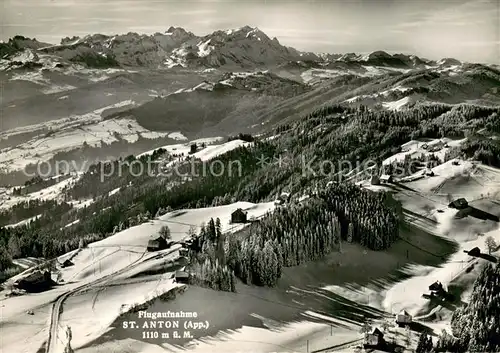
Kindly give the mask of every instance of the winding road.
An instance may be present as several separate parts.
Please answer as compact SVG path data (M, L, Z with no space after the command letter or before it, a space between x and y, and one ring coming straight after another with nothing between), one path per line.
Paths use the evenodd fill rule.
M48 339L46 343L46 353L55 353L59 352L57 349L57 341L60 340L59 333L60 324L59 323L59 318L62 311L62 306L64 302L68 297L96 286L102 285L112 279L132 269L139 264L146 260L151 260L167 256L179 249L176 248L164 253L148 253L154 256L145 257L147 252L142 253L140 257L128 265L117 271L102 277L94 281L86 283L70 290L57 297L52 307Z

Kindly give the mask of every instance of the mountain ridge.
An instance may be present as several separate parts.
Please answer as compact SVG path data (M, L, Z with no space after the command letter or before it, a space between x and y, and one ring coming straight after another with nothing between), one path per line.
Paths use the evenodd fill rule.
M259 28L247 25L236 29L218 30L206 35L199 36L181 27L170 26L166 31L149 34L131 33L110 35L95 33L81 37L77 36L61 38L60 44L53 45L20 36L13 37L6 43L0 44L0 58L9 59L14 54L27 49L68 61L99 67L162 67L169 68L180 67L191 68L198 67L214 68L227 66L240 68L277 66L292 62L325 65L338 62L354 65L358 64L406 68L410 69L423 68L427 66L458 65L461 61L451 58L446 58L436 61L426 59L410 54L390 54L383 50L379 50L366 54L347 53L341 54L304 52L281 44L276 37L271 38Z

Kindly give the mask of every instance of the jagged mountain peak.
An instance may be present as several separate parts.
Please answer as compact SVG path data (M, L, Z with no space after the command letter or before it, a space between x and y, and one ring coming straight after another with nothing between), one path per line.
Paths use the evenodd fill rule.
M220 42L232 41L237 40L252 39L260 41L272 42L273 41L279 44L276 39L271 40L266 34L257 27L252 27L247 25L242 27L234 29L222 30L218 30L214 32L203 37L205 39L212 38Z
M369 60L384 58L390 58L393 56L388 53L384 51L380 50L372 52L366 56L366 59Z
M438 65L443 66L453 66L460 65L463 63L458 60L453 58L441 58L437 63Z

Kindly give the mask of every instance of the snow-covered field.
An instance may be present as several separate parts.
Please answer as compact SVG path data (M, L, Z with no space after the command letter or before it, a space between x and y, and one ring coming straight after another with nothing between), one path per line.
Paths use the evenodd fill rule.
M404 97L399 100L390 102L386 102L382 103L382 106L387 109L389 110L393 110L398 111L400 110L406 105L410 102L410 97Z
M61 268L59 276L60 285L50 291L17 297L4 298L0 302L2 306L2 315L0 323L3 337L2 348L11 353L36 351L48 337L47 320L50 315L51 304L59 295L97 281L102 281L101 285L112 279L127 278L136 273L138 268L142 271L178 257L178 244L167 250L151 253L145 253L148 240L158 235L160 228L165 225L169 226L174 241L178 241L186 237L191 227L197 227L213 218L220 218L223 232L235 232L246 225L229 225L231 213L238 208L245 209L250 217L259 217L274 209L274 202L256 204L245 202L238 202L233 204L216 207L175 211L164 215L159 218L125 230L103 240L91 244L86 248L59 257L59 263L71 258L74 265L66 268ZM149 299L154 295L169 290L175 286L168 277L155 282L147 281L133 284L127 291L110 291L102 297L100 295L89 302L85 295L73 297L64 303L62 322L70 326L74 325L73 335L75 344L82 345L89 342L104 332L107 325L111 324L121 313L121 304L135 304ZM85 316L91 316L90 304L99 316L99 325L94 321L85 320ZM29 309L36 313L32 316L25 314ZM22 275L18 275L8 281L13 282ZM120 276L109 276L118 272Z
M38 131L44 129L50 131L42 135L35 137L28 141L17 146L3 149L0 155L0 171L9 172L23 169L29 164L36 164L49 160L57 153L83 147L84 143L90 146L99 146L117 141L119 137L131 143L136 142L140 136L147 139L155 139L163 137L167 137L178 140L187 139L179 132L156 132L150 131L139 125L136 120L128 118L112 119L103 120L101 113L107 109L134 105L133 101L129 100L99 109L86 114L73 116L66 118L6 131L0 134L0 139L24 132Z
M153 280L143 279L137 282L128 284L123 282L118 286L110 286L103 288L98 288L69 297L64 304L64 310L59 320L60 324L64 327L67 326L71 327L73 334L71 345L73 349L77 349L86 344L96 339L107 331L109 327L126 308L132 306L144 303L169 291L182 284L174 283L171 277L172 273L168 272Z
M225 143L215 144L218 140L210 139L200 139L184 144L167 145L161 148L172 154L176 154L181 156L181 160L183 160L189 156L205 162L216 158L239 147L247 147L252 145L252 143L237 139ZM214 143L212 144L207 146L190 155L189 155L190 147L194 143L200 144L203 143ZM137 156L139 157L152 154L156 149L155 150L147 151ZM168 166L172 166L178 161L176 160L166 165Z
M163 146L158 148L153 149L142 153L137 156L137 158L144 156L153 154L153 152L161 148L166 150L168 152L174 154L183 155L187 155L190 150L190 145L194 143L199 144L204 144L209 145L214 144L223 140L223 137L214 137L212 138L204 138L190 141L189 143L176 144Z
M302 73L301 77L304 83L312 84L322 79L327 79L345 75L354 75L362 77L371 77L383 75L390 72L406 72L410 70L385 67L381 67L371 66L366 65L361 67L365 70L363 71L359 70L345 69L310 69Z

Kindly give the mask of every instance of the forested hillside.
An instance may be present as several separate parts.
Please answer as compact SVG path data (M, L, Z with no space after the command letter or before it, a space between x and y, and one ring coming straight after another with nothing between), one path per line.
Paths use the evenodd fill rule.
M323 182L330 180L341 182L346 172L339 163L349 161L353 166L368 159L380 161L400 150L400 145L415 137L470 136L470 143L462 145L460 153L473 156L493 165L497 163L499 140L487 138L484 132L497 133L500 109L467 105L420 104L408 110L394 111L379 111L362 107L351 107L336 105L322 107L298 121L278 126L271 141L258 137L252 146L237 148L217 158L224 172L216 175L202 171L212 162L190 161L178 162L179 173L170 175L142 175L138 177L126 173L121 177L110 177L102 183L99 175L102 165L98 164L89 170L72 189L65 192L68 198L95 198L95 202L81 209L67 210L60 214L46 213L36 222L30 225L1 231L0 246L5 252L12 237L20 244L20 256L53 256L78 247L79 239L100 239L120 230L147 220L170 209L198 207L227 204L238 200L255 202L272 200L283 191L298 195L309 194ZM386 248L394 238L390 215L385 217L382 225L374 225L367 215L368 210L377 209L377 205L360 194L359 199L355 196L347 203L348 197L338 196L339 205L328 207L329 211L336 214L341 222L344 213L352 218L354 240L373 249ZM32 209L3 215L3 219L16 220L25 215L37 215L35 204ZM138 163L147 163L149 159L164 158L168 161L174 161L178 158L160 151L153 156L140 159ZM120 187L120 193L108 196L107 192ZM129 157L125 162L131 163L136 159ZM351 194L361 193L352 187ZM65 226L75 221L79 222L69 227ZM479 151L474 147L478 144L482 145ZM322 202L330 202L326 196ZM379 237L382 232L387 238ZM134 169L140 165L134 162Z

